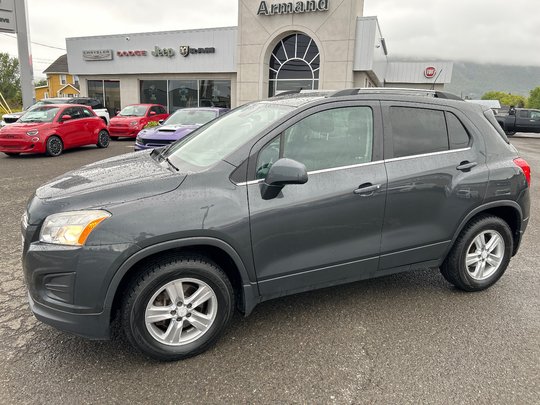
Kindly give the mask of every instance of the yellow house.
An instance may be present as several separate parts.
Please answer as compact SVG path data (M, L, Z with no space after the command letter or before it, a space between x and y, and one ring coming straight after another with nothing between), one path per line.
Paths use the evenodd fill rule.
M35 87L36 100L41 100L45 98L64 97L74 97L79 96L79 80L77 76L68 73L68 68L67 55L62 55L46 69L44 71L47 77L47 85L39 86Z

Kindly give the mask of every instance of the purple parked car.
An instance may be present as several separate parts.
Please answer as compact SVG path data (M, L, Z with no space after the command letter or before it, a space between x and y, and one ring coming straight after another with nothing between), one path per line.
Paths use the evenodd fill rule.
M200 107L202 108L187 108L178 110L159 126L141 130L137 135L134 147L136 151L162 147L183 138L204 124L228 112L229 108Z

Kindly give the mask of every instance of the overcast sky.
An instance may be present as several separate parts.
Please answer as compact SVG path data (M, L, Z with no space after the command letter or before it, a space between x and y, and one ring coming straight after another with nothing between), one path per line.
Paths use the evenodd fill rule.
M383 35L386 39L390 59L414 58L456 60L529 66L540 66L540 14L537 0L365 0L364 16L378 16ZM35 78L43 77L42 71L57 57L66 52L59 49L47 48L36 43L65 49L65 37L202 28L237 25L237 0L105 0L27 0L28 4ZM0 51L7 51L13 55L17 54L16 39L6 34L0 34Z

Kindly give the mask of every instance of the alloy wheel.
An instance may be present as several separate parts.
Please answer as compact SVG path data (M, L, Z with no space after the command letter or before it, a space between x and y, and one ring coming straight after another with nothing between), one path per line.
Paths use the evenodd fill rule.
M486 280L494 274L501 265L504 257L505 247L505 243L503 238L499 232L493 230L489 230L480 233L473 239L467 250L465 261L466 268L471 278L478 281Z
M165 345L178 346L185 345L198 339L210 329L216 317L218 304L216 294L210 286L201 280L190 278L182 278L170 282L159 288L148 301L145 312L145 321L146 329L154 339Z

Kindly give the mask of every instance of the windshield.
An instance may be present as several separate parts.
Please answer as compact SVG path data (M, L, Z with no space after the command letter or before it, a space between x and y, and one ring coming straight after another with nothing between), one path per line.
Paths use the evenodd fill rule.
M52 122L60 108L52 106L38 106L26 112L17 122Z
M147 106L135 105L130 105L132 106L127 106L120 111L119 116L135 116L140 117L145 116L147 110Z
M236 109L209 124L191 136L175 144L166 152L166 156L177 166L183 161L198 167L207 167L223 159L258 134L262 130L293 110L294 107L269 103L261 102L243 106Z
M164 125L202 125L216 117L216 111L201 110L197 110L183 109L177 111L167 119L164 123Z

